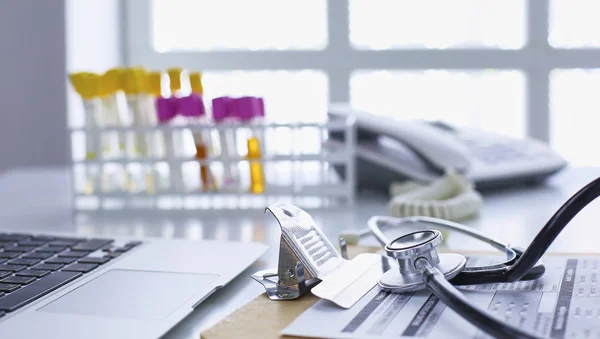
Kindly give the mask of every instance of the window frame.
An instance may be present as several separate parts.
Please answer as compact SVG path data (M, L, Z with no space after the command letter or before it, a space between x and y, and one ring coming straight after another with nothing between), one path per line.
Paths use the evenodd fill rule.
M490 69L523 71L526 83L525 127L527 136L550 143L551 120L550 113L550 71L557 69L600 68L600 48L576 48L564 49L552 47L548 42L549 24L549 0L526 0L526 42L522 49L508 50L483 48L455 49L425 49L363 50L352 48L349 32L349 0L327 0L328 45L322 50L251 50L157 52L152 48L151 9L151 0L127 0L125 4L125 64L130 65L143 65L150 68L162 69L176 65L190 69L210 71L238 70L242 71L315 70L324 72L328 76L329 102L350 102L350 77L355 70L479 70Z

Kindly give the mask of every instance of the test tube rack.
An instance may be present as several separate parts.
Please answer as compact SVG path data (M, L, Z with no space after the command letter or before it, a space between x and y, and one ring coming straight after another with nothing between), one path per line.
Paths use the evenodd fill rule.
M74 146L79 141L91 136L98 149L93 159L73 156L72 170L73 204L74 211L101 212L111 212L139 210L154 211L183 211L249 209L263 209L275 202L289 202L304 208L319 208L353 204L355 191L355 168L354 159L356 127L352 117L335 119L317 123L280 123L266 122L258 126L235 122L219 124L208 123L189 125L174 125L111 127L71 127L70 131ZM182 131L217 133L229 129L237 131L244 128L260 129L264 136L263 155L258 161L262 162L265 178L264 192L252 193L242 180L237 190L207 190L193 184L181 189L174 187L162 187L159 183L169 179L169 175L163 176L159 170L166 168L182 170L185 183L199 181L199 167L206 164L211 168L235 164L243 177L250 160L243 154L228 157L208 155L205 159L198 159L191 155L179 156L167 155L163 157L147 156L136 156L104 157L101 140L107 134L114 134L133 138L137 135L153 135L159 133ZM148 168L152 171L149 179L145 177L145 181L151 189L132 189L129 176L141 168ZM105 184L110 176L123 177L122 184L114 186ZM287 143L282 141L282 135L288 138L289 148L279 146ZM334 132L336 136L335 140L329 137ZM95 173L90 180L89 173Z

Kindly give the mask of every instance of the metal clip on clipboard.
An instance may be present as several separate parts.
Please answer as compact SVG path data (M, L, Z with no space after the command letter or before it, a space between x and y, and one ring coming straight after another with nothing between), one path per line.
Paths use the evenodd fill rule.
M269 298L273 300L285 300L296 299L310 291L315 295L323 299L329 300L342 307L346 308L350 307L376 285L379 278L390 266L387 258L378 254L364 253L357 256L352 260L347 260L345 241L340 238L340 245L343 255L339 253L314 222L310 215L301 209L291 204L276 203L270 206L265 210L272 213L279 223L282 232L280 243L278 268L256 272L252 278L263 285Z

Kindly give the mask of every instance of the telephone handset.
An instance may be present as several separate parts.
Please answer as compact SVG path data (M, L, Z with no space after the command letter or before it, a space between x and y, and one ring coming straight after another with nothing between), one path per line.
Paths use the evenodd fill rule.
M472 180L478 189L541 181L565 167L566 161L543 143L532 139L516 139L476 129L458 128L439 121L432 122L416 120L410 121L403 121L390 117L386 117L355 109L346 104L334 104L329 107L328 114L331 119L352 115L356 120L357 130L357 141L355 150L358 186L387 191L390 182L408 179L426 183L439 177L449 168L453 168ZM331 138L335 140L336 135L332 133Z

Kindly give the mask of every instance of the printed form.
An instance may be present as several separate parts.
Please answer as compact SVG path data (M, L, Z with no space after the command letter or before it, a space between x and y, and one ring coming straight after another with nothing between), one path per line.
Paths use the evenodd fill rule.
M598 274L600 270L600 256L588 257L550 257L542 259L547 269L544 276L538 280L507 283L462 286L458 287L471 302L505 322L542 337L559 338L600 338L600 295L598 291ZM428 291L404 294L392 294L375 287L350 309L343 309L325 300L320 300L289 325L281 334L305 337L328 338L357 338L374 339L408 337L445 338L485 338L489 337L447 307ZM490 259L470 259L469 266L477 265Z

